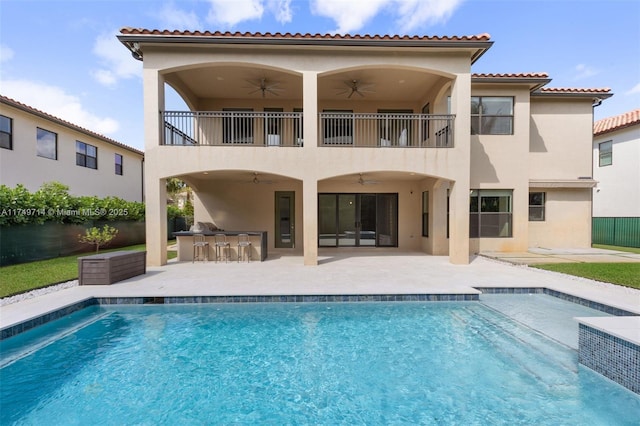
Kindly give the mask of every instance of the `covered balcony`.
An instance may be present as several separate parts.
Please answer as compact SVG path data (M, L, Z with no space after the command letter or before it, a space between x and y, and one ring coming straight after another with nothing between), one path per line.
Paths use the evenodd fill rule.
M164 130L160 145L211 146L231 146L300 147L304 146L303 131L303 112L194 111L166 111L161 113ZM318 114L318 146L344 147L449 148L454 147L453 130L454 115L415 114L409 113L333 113L326 112Z

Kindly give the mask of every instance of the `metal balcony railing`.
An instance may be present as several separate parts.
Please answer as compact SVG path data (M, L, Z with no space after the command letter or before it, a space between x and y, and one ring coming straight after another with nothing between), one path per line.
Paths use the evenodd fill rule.
M161 145L247 146L278 146L301 147L303 143L303 113L297 112L205 111L165 111L160 114L165 127L161 133ZM410 148L414 147L441 148L449 148L454 146L453 126L454 115L408 114L324 113L319 113L319 126L318 145L334 147L391 147Z
M164 126L161 142L164 145L193 145L226 146L232 145L245 146L284 146L299 147L303 145L302 133L302 112L266 112L232 111L209 112L201 111L166 111L161 113Z
M391 113L385 114L349 113L320 113L320 134L319 145L324 146L385 147L400 147L404 148L419 147L438 147L449 148L454 146L453 129L454 115L412 114L397 114Z

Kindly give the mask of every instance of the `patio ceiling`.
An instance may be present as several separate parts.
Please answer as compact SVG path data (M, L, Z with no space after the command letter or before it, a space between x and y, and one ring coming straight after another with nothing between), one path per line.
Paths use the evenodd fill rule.
M215 171L193 173L189 175L177 177L188 182L193 182L218 181L219 183L240 184L255 184L254 178L257 178L258 184L275 184L290 181L295 179L285 176L257 171L249 170L219 170ZM421 181L429 176L416 173L411 173L391 171L362 171L362 179L368 183L380 183L416 181ZM357 183L361 173L351 173L351 174L329 178L324 180L325 183L331 181L347 184Z
M269 92L265 93L265 98L287 100L302 100L302 76L271 69L234 66L215 66L183 70L165 75L167 82L175 86L184 87L200 99L262 99L262 92L256 89L261 79L265 79L266 85L275 85L275 93ZM318 83L319 100L333 100L348 99L352 101L389 101L393 100L420 101L433 84L440 78L438 75L403 69L388 68L384 69L367 69L351 70L320 77ZM353 95L349 98L348 86L353 80L357 80L359 85L365 86L369 89L362 96Z

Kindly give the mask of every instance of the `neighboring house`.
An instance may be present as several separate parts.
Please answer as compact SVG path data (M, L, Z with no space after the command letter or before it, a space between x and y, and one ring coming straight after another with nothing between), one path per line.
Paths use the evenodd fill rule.
M31 191L37 190L43 183L56 181L69 186L69 193L76 196L82 195L103 197L114 196L130 201L143 201L143 175L144 153L138 150L4 96L0 95L0 184L12 187L21 184Z
M593 143L593 177L598 183L594 190L593 207L593 217L640 217L640 108L620 115L603 119L596 122L593 129L594 136Z
M558 247L589 247L591 242L591 193L593 186L591 159L593 105L611 96L609 89L544 88L551 81L545 73L505 74L471 74L471 66L492 46L489 35L440 37L275 34L168 31L123 28L118 38L144 66L145 169L148 261L152 266L166 263L165 180L173 176L184 180L194 191L195 221L212 222L227 230L268 231L268 247L304 253L304 264L317 265L319 247L382 248L389 251L416 251L449 256L451 263L468 264L471 254L483 251L525 251L531 246ZM166 85L171 86L187 104L189 111L167 111L165 107Z
M620 115L599 120L594 124L593 157L593 177L598 183L593 192L593 243L640 247L640 108Z

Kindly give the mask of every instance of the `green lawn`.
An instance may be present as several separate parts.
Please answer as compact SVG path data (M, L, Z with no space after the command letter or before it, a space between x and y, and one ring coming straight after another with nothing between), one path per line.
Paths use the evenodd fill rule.
M620 285L638 289L640 289L640 263L561 263L559 264L548 264L530 265L533 267L567 274ZM625 247L594 244L593 247L597 248L635 253L640 254L640 248Z
M560 263L558 264L550 264L530 265L533 267L546 270L553 271L615 284L640 289L640 263Z
M93 253L84 253L80 255L75 255L2 267L0 269L0 298L22 293L32 290L76 279L78 278L78 265L77 258L89 255ZM142 244L132 246L106 250L101 250L101 253L119 250L136 250L141 251L145 250L146 246ZM176 251L168 251L168 258L174 258L178 255Z

